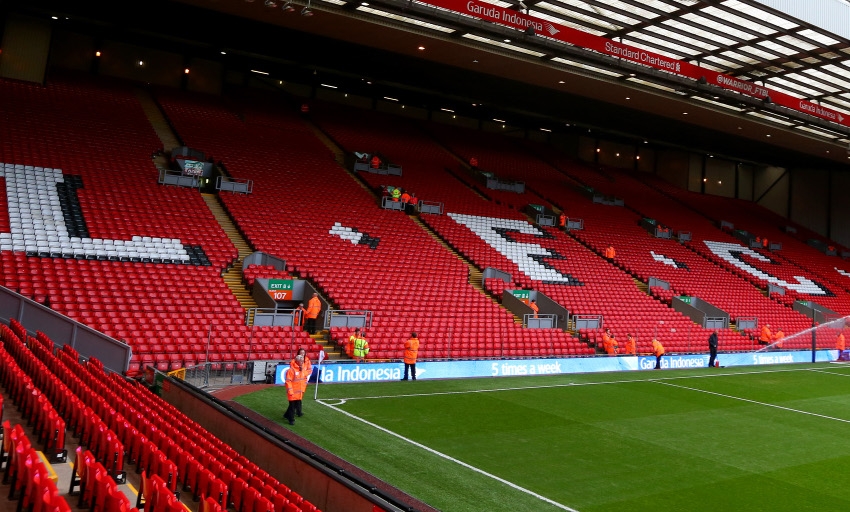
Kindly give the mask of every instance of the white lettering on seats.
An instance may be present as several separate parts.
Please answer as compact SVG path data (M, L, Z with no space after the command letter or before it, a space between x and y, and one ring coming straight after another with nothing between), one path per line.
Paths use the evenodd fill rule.
M10 226L10 233L0 233L0 250L46 253L68 258L75 257L102 257L123 260L134 258L150 258L157 261L162 260L189 262L190 258L180 239L157 238L155 242L151 237L133 236L131 240L72 237L64 220L57 184L66 182L61 169L34 167L0 163L0 178L5 178Z
M468 228L489 245L518 266L519 270L532 279L541 281L565 283L575 285L580 283L574 278L563 274L552 267L543 263L542 258L564 259L560 254L534 243L525 243L512 240L504 233L515 232L540 237L548 236L526 221L485 217L454 213L448 213L449 217Z
M716 255L722 259L756 277L778 286L794 290L800 293L815 295L829 295L830 293L808 278L801 276L793 276L798 282L788 282L767 273L745 262L740 256L744 255L763 262L771 262L768 258L750 249L739 244L705 240L705 245Z

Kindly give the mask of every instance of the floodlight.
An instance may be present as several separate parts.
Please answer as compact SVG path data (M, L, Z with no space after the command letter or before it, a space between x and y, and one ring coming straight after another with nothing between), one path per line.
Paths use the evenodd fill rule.
M284 2L282 6L282 10L286 12L293 12L295 9L292 4L292 0L288 0Z

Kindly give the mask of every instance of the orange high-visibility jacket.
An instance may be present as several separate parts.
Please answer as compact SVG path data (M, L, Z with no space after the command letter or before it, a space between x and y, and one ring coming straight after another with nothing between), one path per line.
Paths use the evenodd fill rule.
M665 350L662 344L657 339L653 339L652 344L653 351L656 356L664 355L665 354Z
M629 336L627 340L625 349L625 353L631 355L635 355L636 353L636 345L635 341L633 337Z
M306 311L306 318L313 319L317 318L321 310L321 303L318 297L312 297L308 303L308 307Z
M415 364L417 359L420 342L418 338L411 338L404 342L405 351L404 352L404 363L409 364Z
M766 325L762 327L759 340L765 343L771 343L773 336L769 326Z
M846 350L845 349L845 338L843 334L844 333L839 333L836 343L836 349L840 351Z
M290 364L290 369L294 369L300 373L300 377L299 381L301 386L302 392L306 392L308 380L312 372L312 364L309 358L305 357L304 362L300 366L294 358Z
M290 366L285 373L285 383L287 391L287 397L289 401L302 400L304 390L301 383L302 375L301 377L302 372Z

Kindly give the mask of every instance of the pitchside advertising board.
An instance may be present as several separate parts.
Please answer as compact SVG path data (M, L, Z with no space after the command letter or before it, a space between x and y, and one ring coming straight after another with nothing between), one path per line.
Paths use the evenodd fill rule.
M773 103L845 126L850 126L850 117L830 108L823 107L815 103L758 85L750 81L743 80L670 57L644 50L526 14L510 9L470 0L423 0L423 3L524 31L531 26L538 36L553 39L570 45L577 46L697 81L704 78L707 83L735 92L760 99L764 99L769 96Z
M458 378L520 376L646 370L654 369L656 361L654 356L563 358L524 360L497 360L420 362L416 365L417 379L453 379ZM314 373L319 375L322 383L342 383L396 381L403 377L403 363L376 363L356 364L342 363L322 364L320 368L314 365ZM791 352L761 352L721 354L718 359L721 365L726 367L739 366L787 364L811 362L812 351L795 351ZM661 369L707 368L709 355L694 354L690 355L666 355L662 357ZM837 350L816 351L816 362L835 361L839 355ZM275 384L283 384L286 365L278 365Z

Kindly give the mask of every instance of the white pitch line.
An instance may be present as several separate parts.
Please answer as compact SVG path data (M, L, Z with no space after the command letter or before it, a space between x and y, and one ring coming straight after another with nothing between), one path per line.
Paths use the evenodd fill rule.
M782 410L816 417L845 423L850 423L850 419L846 419L838 418L792 408L777 405L734 396L691 387L674 384L667 382L659 381L656 383L677 388L690 390L731 399Z
M560 509L570 512L579 512L579 511L554 501L548 498L490 473L417 442L346 411L320 401L324 405L338 412L363 423L412 445L427 451L437 456L471 470L533 497L550 504Z
M850 377L850 373L841 373L825 370L815 369L811 369L809 370L813 372L824 373L839 376L846 377Z
M607 381L528 386L501 388L464 390L460 391L450 391L427 393L418 393L338 398L318 398L318 402L342 400L342 402L365 399L376 399L399 398L467 394L542 389L546 389L566 387L615 384L620 384L638 382L655 382L660 381L733 376L786 372L813 371L813 369L784 369L747 372L734 372L718 373L712 372L702 375L698 375L637 379L631 379Z

